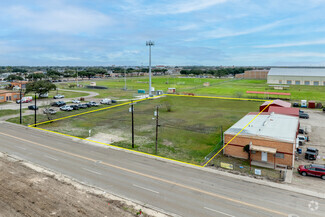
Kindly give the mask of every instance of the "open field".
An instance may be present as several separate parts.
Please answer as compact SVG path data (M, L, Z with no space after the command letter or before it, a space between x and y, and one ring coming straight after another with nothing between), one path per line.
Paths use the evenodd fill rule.
M135 150L152 154L155 154L155 127L156 121L154 115L155 107L159 105L159 122L158 155L174 159L192 163L199 164L203 162L205 156L210 153L214 149L221 139L221 128L226 129L250 111L257 111L261 102L198 98L174 96L169 96L158 99L142 101L134 105L134 112L135 134ZM45 124L38 125L38 127L83 138L85 138L118 146L126 148L131 148L131 113L129 113L129 105L109 109ZM89 138L89 130L91 130L91 134Z
M175 87L178 93L186 92L190 93L194 93L198 95L220 96L235 97L246 97L254 98L258 97L263 98L263 94L259 96L255 94L246 94L246 90L255 91L284 92L292 93L291 100L299 100L303 99L310 100L315 100L325 102L325 86L317 86L291 85L288 90L271 90L265 80L248 80L226 79L200 78L188 78L164 76L159 77L157 76L152 78L152 86L157 90L162 90L166 92L168 87ZM95 82L100 86L105 86L110 89L101 90L82 88L76 88L76 90L88 90L97 92L100 94L97 98L110 97L129 98L136 94L138 89L143 89L148 90L148 77L136 77L132 78L127 78L127 87L129 91L121 91L124 86L124 78L112 78L104 80L99 80ZM91 81L85 80L79 84L89 85ZM205 87L202 85L206 82L210 82L210 87ZM67 88L67 84L61 84L60 88ZM275 95L274 97L279 97Z
M5 116L17 114L19 113L19 110L14 110L7 109L3 110L0 110L0 117Z

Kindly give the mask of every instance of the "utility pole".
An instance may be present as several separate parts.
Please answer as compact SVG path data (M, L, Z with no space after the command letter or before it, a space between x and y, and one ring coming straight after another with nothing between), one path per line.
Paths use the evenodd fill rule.
M158 148L158 134L159 120L159 108L157 105L155 114L156 116L156 138L155 149L155 153L157 156Z
M77 77L77 87L79 87L78 82L78 69L76 69Z
M152 84L151 79L151 46L154 46L154 42L149 40L149 41L146 42L146 46L149 46L149 97L153 96L152 95L151 92L152 87L151 89L151 82Z
M124 90L126 91L127 90L126 81L126 68L124 68L124 75L125 85Z
M134 148L134 108L133 101L131 101L131 105L132 119L132 148Z
M36 127L37 118L36 113L37 109L36 111L36 103L37 105L36 98L36 91L35 94L35 105L34 112L35 110L34 117L34 123L35 123L34 127Z
M20 124L22 124L22 90L20 87Z

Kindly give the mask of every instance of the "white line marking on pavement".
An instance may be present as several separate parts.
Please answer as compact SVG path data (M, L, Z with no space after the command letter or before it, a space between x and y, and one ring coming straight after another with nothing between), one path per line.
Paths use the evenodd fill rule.
M219 211L206 207L204 207L205 209L215 212L228 216L232 217L236 217L234 216L229 214Z
M150 191L154 193L159 194L159 192L153 190L140 186L133 184L133 186L140 188L145 190Z
M59 160L53 157L48 155L43 155L46 157L53 160L57 161Z
M98 175L101 175L101 173L91 170L90 170L86 168L81 168L87 171L91 172Z

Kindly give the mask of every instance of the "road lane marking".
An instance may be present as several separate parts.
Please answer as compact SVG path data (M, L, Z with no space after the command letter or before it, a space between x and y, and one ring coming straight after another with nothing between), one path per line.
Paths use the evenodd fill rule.
M109 163L103 162L101 162L101 164L120 170L124 171L141 176L158 181L165 183L167 183L173 185L190 190L204 194L214 197L226 200L253 208L261 210L279 215L288 217L288 214L275 210L264 207L257 205L241 201L242 200L233 199L229 197L203 190L193 187L165 179L154 176L139 172L129 169L114 165ZM0 132L0 134L9 137L25 142L32 144L58 152L59 152L72 156L82 159L87 160L92 162L96 162L97 160L70 152L66 151L60 149L45 145L35 142L21 138L8 134Z
M57 161L59 160L53 157L48 155L43 155L46 157L53 160Z
M229 214L216 210L206 207L203 208L217 213L218 213L228 216L232 217L236 217L234 216Z
M151 189L150 189L140 186L133 184L133 186L146 190L154 193L159 194L159 192L155 191Z
M19 146L15 146L15 147L23 150L28 150L26 148Z
M100 173L86 168L81 168L87 171L98 175L103 175Z

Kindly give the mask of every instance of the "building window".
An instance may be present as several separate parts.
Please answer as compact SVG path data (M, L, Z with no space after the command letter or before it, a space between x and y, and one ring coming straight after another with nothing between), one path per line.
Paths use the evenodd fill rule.
M320 85L319 84L319 81L315 81L312 83L316 86Z
M292 81L291 80L287 80L287 84L292 84Z
M279 80L279 84L282 84L282 80ZM324 83L325 83L325 82L324 81Z
M4 98L4 96L0 96L0 100L3 100Z
M14 95L13 98L17 98L17 95Z
M304 84L306 85L310 85L310 81L305 81Z
M279 158L284 159L284 154L282 153L276 153L276 158Z
M295 81L295 85L300 85L300 81Z

